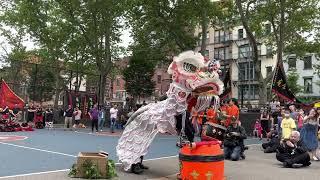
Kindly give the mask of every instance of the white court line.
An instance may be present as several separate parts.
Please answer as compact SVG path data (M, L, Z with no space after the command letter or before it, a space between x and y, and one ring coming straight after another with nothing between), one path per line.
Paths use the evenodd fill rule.
M2 142L0 142L0 144L8 145L10 146L19 147L21 148L33 150L45 152L55 154L67 156L72 157L77 157L77 156L69 154L62 153L58 152L52 151L41 149L35 148L24 146L14 144Z
M4 179L11 178L19 177L30 176L35 175L48 174L52 173L61 172L69 171L69 169L61 169L63 170L48 171L34 173L22 174L18 175L6 176L0 177L0 179Z
M61 169L63 170L48 171L40 172L32 173L24 174L16 175L6 176L0 177L0 179L12 178L19 177L29 176L36 175L47 174L61 172L69 171L71 169ZM177 155L173 156L170 156L157 158L147 159L142 161L152 161L156 160L165 159L177 157L179 156ZM116 165L120 165L122 163L115 163Z

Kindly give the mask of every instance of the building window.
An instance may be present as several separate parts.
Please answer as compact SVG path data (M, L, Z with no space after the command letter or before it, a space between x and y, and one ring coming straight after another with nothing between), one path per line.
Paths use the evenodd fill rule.
M304 78L304 92L307 93L312 93L313 92L312 87L312 77L308 78Z
M229 32L227 31L220 30L216 30L214 34L214 41L215 43L219 43L224 42L229 40Z
M259 89L258 85L254 85L255 84L251 85L239 85L238 88L238 99L241 100L241 99L248 100L255 100L259 99Z
M266 51L266 56L268 57L272 57L273 51L272 46L267 46Z
M225 53L226 49L224 48L215 48L214 51L214 58L217 59L224 59L225 55Z
M272 71L272 66L267 66L266 69L267 74L270 74Z
M160 84L161 84L161 75L157 75L157 83Z
M304 57L304 69L312 69L312 57L311 56L308 56Z
M251 49L249 45L242 45L244 46L240 46L239 49L239 58L246 58L250 56L251 54Z
M121 99L122 97L122 92L116 92L116 97L117 99Z
M291 56L288 60L288 66L289 70L291 68L296 68L296 58L292 57Z
M251 58L252 54L252 47L251 49L250 45L246 44L248 45L243 45L239 47L239 52L238 50L239 56L239 58ZM259 45L257 46L258 50L258 55L261 55L261 45Z
M215 30L214 37L214 41L215 43L219 43L220 41L220 30Z
M268 35L271 33L271 24L267 23L269 24L265 24L265 34Z
M243 29L238 29L238 39L243 39L244 38L243 33Z
M255 80L255 78L254 63L252 62L245 62L243 63L239 63L239 67L238 76L240 81Z

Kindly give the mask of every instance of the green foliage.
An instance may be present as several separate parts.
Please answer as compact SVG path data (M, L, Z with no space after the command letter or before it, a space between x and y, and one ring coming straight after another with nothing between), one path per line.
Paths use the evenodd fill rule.
M287 82L289 89L294 93L292 94L296 94L299 93L303 91L303 86L299 85L298 81L299 79L299 75L295 69L290 69L287 75Z
M101 175L98 169L98 167L89 160L86 160L82 165L84 169L85 175L84 173L84 178L89 179L97 179L101 178Z
M76 164L73 164L68 175L70 177L75 177L77 174L78 173L77 166Z
M106 166L106 173L107 171L106 177L102 177L100 172L99 171L97 166L93 164L90 160L86 160L82 165L83 168L85 173L85 177L83 178L90 179L94 179L105 178L110 179L118 176L116 172L115 166L115 162L112 160L108 160ZM73 164L68 175L70 177L76 177L77 173L78 173L77 164Z
M248 9L250 17L249 25L253 32L255 32L255 36L261 40L263 40L266 44L278 47L281 42L284 46L284 52L291 54L303 55L308 52L307 48L311 41L307 41L311 34L313 34L316 29L316 25L318 24L319 12L318 5L319 7L319 0L270 0L262 2L256 0L251 2L253 2ZM281 12L284 12L285 14L283 19L281 19ZM271 31L267 28L265 28L270 25ZM250 1L246 0L246 6ZM281 5L281 1L283 1L283 5ZM282 30L283 35L280 34Z
M27 89L30 99L34 101L46 101L51 100L55 92L55 87L56 77L54 73L50 68L43 66L34 65L31 71L30 75L30 79L28 89Z
M116 172L115 166L115 162L112 160L108 160L106 168L107 168L107 177L105 178L110 179L118 176Z
M94 1L86 1L52 0L48 1L36 0L32 1L26 0L17 1L13 0L5 4L1 4L2 12L0 15L0 21L7 26L24 31L26 34L30 34L32 39L37 42L42 49L46 49L48 53L47 58L53 63L57 63L58 59L68 62L68 68L73 69L76 73L79 80L89 69L91 73L97 71L102 75L102 87L105 86L105 78L111 70L113 66L111 59L117 58L122 49L116 44L120 41L121 29L123 22L123 17L127 1L116 1L118 0L104 1L100 0ZM101 89L100 99L104 99L104 88ZM91 64L96 64L95 69L87 68ZM62 90L63 85L57 89ZM56 75L61 74L57 70Z
M126 68L123 72L124 79L126 82L125 87L127 92L131 95L135 97L147 97L153 94L154 90L154 86L155 84L152 80L152 79L154 72L154 65L147 57L143 56L143 54L136 55L134 54L129 63L129 67Z

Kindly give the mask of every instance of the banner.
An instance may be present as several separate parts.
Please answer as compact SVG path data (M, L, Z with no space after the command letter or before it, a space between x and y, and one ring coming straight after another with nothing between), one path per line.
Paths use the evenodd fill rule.
M224 89L223 93L219 96L221 100L223 100L227 98L231 95L232 90L231 89L231 82L230 67L227 71L223 81L224 83Z
M25 102L18 96L13 92L4 80L1 81L0 98L0 107L3 108L4 106L8 106L11 110L12 109L15 107L16 104L19 109L23 109L25 105Z
M295 96L288 87L285 73L281 62L278 62L276 68L275 73L272 84L272 91L276 94L281 98L288 101L296 103L302 104Z
M72 91L66 91L67 105L71 105L73 108L78 107L82 112L83 116L86 116L91 108L93 107L93 105L97 103L97 98L96 94L93 94L80 91L76 92Z

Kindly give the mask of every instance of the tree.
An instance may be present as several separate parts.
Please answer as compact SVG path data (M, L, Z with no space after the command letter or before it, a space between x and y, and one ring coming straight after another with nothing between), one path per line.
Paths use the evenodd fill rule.
M39 44L43 48L47 48L49 57L54 64L60 59L67 59L72 61L77 64L76 68L84 64L94 63L101 77L101 90L99 96L100 103L103 101L106 81L106 77L113 67L112 60L116 59L121 49L117 44L120 40L120 32L123 22L121 19L124 13L126 7L126 1L118 1L114 0L106 1L101 0L89 1L78 1L56 0L43 1L39 0L31 1L26 0L18 1L12 0L11 6L6 6L5 14L1 18L3 23L10 26L16 26L19 28L24 28ZM80 48L68 47L78 43L83 49L85 53L80 55ZM57 96L59 88L56 88ZM67 54L63 52L68 51ZM61 73L56 72L57 75Z
M100 87L99 102L103 102L107 76L113 67L112 60L116 59L121 49L117 44L120 40L121 27L123 26L122 20L126 7L126 1L109 0L109 1L102 0L88 1L79 1L57 0L58 6L66 22L71 25L73 31L82 36L89 48L89 55L93 60L101 76Z
M288 86L292 93L297 94L303 91L303 86L299 85L298 81L299 79L299 75L295 69L292 69L288 71L287 80L287 82Z
M3 76L1 77L3 78L7 81L15 93L19 94L21 96L23 95L21 91L21 85L26 81L26 77L24 76L26 73L25 69L26 69L22 61L20 61L26 59L28 54L26 50L26 48L23 44L23 42L25 38L24 33L22 30L16 31L12 30L2 27L0 27L0 34L4 37L6 41L6 45L2 44L1 45L2 50L5 52L1 57L3 61L1 62L7 64L7 65L4 69L7 73ZM8 50L10 47L11 51Z
M269 80L271 80L272 74L263 79L261 72L261 62L258 55L258 42L263 41L269 45L273 45L275 47L277 54L277 60L282 63L283 52L294 53L300 49L294 45L300 44L296 42L307 42L307 38L302 35L305 33L310 33L315 27L318 14L318 2L315 0L269 0L265 1L253 0L236 0L236 6L238 10L242 24L247 33L248 39L252 48L252 59L255 65L255 71L257 79L259 83L259 91L260 103L263 104L266 102L266 85ZM266 24L271 26L273 32L269 31L269 28L265 28Z
M152 54L150 50L156 49L155 55L160 59L164 60L169 57L182 51L194 49L196 47L198 39L201 37L201 51L204 56L206 49L207 32L209 27L216 23L219 18L220 20L222 15L229 15L224 7L230 7L232 1L228 1L227 3L213 2L210 0L201 0L197 1L189 0L179 0L175 1L165 0L154 1L142 0L132 0L130 3L130 7L128 11L128 15L129 23L132 28L132 32L135 43L134 45L146 43L147 45L140 49L140 51L144 51L145 53ZM194 34L197 27L201 27L201 32L199 36Z
M71 33L70 25L64 21L64 18L57 7L58 4L54 1L44 1L38 0L32 1L24 0L18 1L12 0L9 5L6 6L4 12L0 18L1 22L10 27L14 29L23 30L25 34L29 34L35 42L37 42L41 49L38 53L43 53L39 56L46 61L46 66L53 66L58 67L52 69L53 73L55 82L55 88L54 86L55 93L54 106L56 110L58 107L58 98L61 91L64 90L65 85L63 79L60 75L62 69L60 66L59 59L62 59L64 44L69 36L70 31ZM56 118L57 117L58 113L55 113Z
M36 66L32 68L28 89L28 93L31 100L40 102L45 101L51 100L53 95L55 94L55 87L56 77L52 69L45 66L40 66L40 68L37 64Z
M153 95L155 83L152 80L152 79L154 72L154 64L150 63L150 61L146 60L142 53L141 55L143 56L137 55L135 54L130 60L129 65L123 72L124 79L126 83L125 86L126 91L135 98L146 97Z

